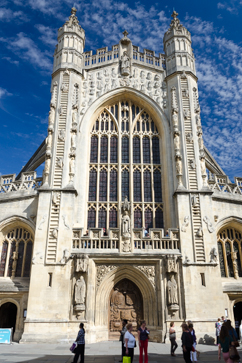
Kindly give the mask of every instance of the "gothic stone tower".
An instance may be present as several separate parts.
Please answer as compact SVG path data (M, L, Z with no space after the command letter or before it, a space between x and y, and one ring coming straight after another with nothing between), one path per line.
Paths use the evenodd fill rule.
M85 34L79 23L73 7L69 20L58 30L58 42L54 55L48 130L45 146L45 165L42 185L37 189L31 209L35 209L36 219L31 225L34 240L29 293L24 296L28 304L22 341L58 341L75 338L80 319L85 323L87 342L101 341L117 335L123 319L130 320L136 328L141 319L145 319L151 332L151 340L164 342L170 321L176 321L178 327L186 318L195 322L198 337L203 339L205 335L214 335L214 323L218 315L222 315L228 300L224 298L216 249L216 229L213 224L215 209L212 198L211 181L207 180L205 161L206 153L203 143L194 55L191 46L191 35L180 23L174 11L170 27L164 37L164 54L155 55L153 51L134 46L125 31L121 40L109 50L105 47L97 50L95 55L90 51L84 52ZM2 248L1 275L14 277L16 266L11 267L9 276L5 267L7 253ZM22 193L20 206L25 210L28 196ZM6 177L3 182L13 186L15 182ZM1 221L6 219L5 212L1 209ZM233 215L240 213L234 208Z

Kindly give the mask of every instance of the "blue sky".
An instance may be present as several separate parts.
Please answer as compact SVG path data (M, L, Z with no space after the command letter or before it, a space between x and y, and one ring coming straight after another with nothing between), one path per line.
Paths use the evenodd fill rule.
M73 5L78 9L77 16L86 33L86 50L94 50L103 46L110 47L121 39L123 29L127 29L133 44L155 50L157 54L163 51L163 35L169 26L173 7L178 13L182 24L188 28L192 35L192 44L196 60L197 75L199 79L199 92L205 145L232 180L234 176L242 176L242 22L242 0L221 1L209 0L160 1L146 0L141 2L106 0L81 1L67 0L0 0L0 64L1 68L0 95L0 116L1 120L0 143L2 156L0 170L0 174L18 173L47 135L47 118L50 100L50 87L53 55L56 42L57 30L67 18Z

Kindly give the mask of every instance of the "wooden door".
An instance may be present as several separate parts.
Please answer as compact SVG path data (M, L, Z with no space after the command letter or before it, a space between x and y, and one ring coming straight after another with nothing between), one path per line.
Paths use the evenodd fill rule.
M122 328L122 320L125 319L133 324L134 331L137 330L141 320L143 319L143 302L141 293L138 287L134 283L127 279L123 279L115 285L112 291L110 296L109 315L109 327L111 332L119 332Z

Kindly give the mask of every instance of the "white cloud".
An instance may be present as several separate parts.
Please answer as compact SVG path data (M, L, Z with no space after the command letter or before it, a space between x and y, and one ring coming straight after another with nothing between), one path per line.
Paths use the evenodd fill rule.
M25 13L21 11L13 11L9 8L0 7L0 21L4 22L9 22L13 20L14 18L14 21L23 22L21 21L25 22L29 21L29 19Z
M50 55L45 52L41 52L41 50L37 47L35 42L25 34L21 32L16 35L18 36L14 39L10 38L11 39L5 38L0 38L0 42L3 42L8 49L21 58L31 63L31 64L44 70L52 70L52 60L50 59Z
M218 2L217 7L219 9L224 9L229 12L233 14L238 14L238 10L241 5L242 7L242 1L240 0L230 0L229 2L225 1L226 2Z
M6 96L10 96L13 94L9 93L6 89L0 87L0 99Z
M39 38L42 42L53 47L54 46L57 44L57 30L41 24L36 24L36 26L35 26L41 34L41 35Z
M2 57L2 59L7 61L12 64L14 64L18 66L19 65L19 61L14 60L13 61L11 57L4 56L6 57Z

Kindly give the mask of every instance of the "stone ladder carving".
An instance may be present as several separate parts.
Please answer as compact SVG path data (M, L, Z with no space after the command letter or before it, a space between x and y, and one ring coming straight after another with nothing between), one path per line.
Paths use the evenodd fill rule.
M182 99L184 119L184 124L186 139L187 157L188 165L189 187L190 190L198 190L197 171L197 166L195 160L194 142L192 126L191 117L190 101L189 97L188 82L187 77L184 72L181 76L181 85ZM196 261L201 262L205 262L205 254L203 237L203 233L201 233L202 219L201 217L200 200L198 196L192 200L197 202L192 202L192 215L193 229L195 248L196 257ZM197 107L197 98L196 100L195 107Z
M60 206L61 194L56 192L53 192L52 197L51 208L50 217L49 228L48 243L47 250L47 254L46 258L47 262L55 262L56 260L57 246L58 233L59 219Z

